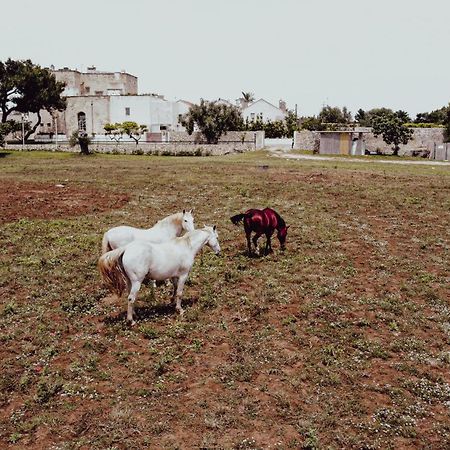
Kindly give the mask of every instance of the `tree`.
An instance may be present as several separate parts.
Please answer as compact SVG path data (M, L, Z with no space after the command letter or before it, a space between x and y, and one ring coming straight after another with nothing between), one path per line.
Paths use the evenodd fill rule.
M105 134L109 136L110 139L116 141L117 144L123 137L123 134L120 129L120 124L118 123L113 124L109 123L108 123L104 126Z
M231 130L241 130L243 126L243 121L240 110L237 107L223 104L219 104L215 101L209 102L202 99L199 105L192 105L188 113L181 117L180 122L186 129L190 136L193 132L196 125L209 144L216 144L219 140L221 136Z
M322 122L318 117L314 116L309 116L305 117L301 117L300 119L301 129L313 131L321 131L326 130L327 126L324 124Z
M255 98L253 93L249 92L242 92L243 100L248 103L253 103Z
M366 111L359 109L355 116L355 120L359 123L360 126L368 127L372 127L373 121L376 117L383 116L387 114L394 114L392 109L381 107L383 108L374 108L370 110Z
M450 103L448 108L447 106L447 111L445 123L444 134L444 142L450 142Z
M273 121L269 120L265 122L263 128L265 132L265 137L270 138L281 138L286 137L288 132L287 129L285 122L282 120L277 120Z
M402 124L409 123L411 122L411 119L408 113L402 110L399 110L395 112L395 115L401 120Z
M80 147L80 153L83 155L88 155L90 154L89 147L90 142L91 144L91 139L85 131L74 131L71 136L69 140L69 144L72 148L78 144Z
M109 123L104 126L107 135L109 135L111 139L118 141L122 138L123 134L127 135L135 141L136 145L138 145L138 143L144 134L148 129L146 125L139 125L133 121L126 121L122 123L110 124Z
M427 123L445 125L447 118L447 113L450 108L450 104L449 106L445 106L441 108L430 112L418 113L414 122L417 123Z
M366 112L362 109L360 108L355 115L355 121L362 125L366 122Z
M389 145L393 144L393 154L398 156L399 148L399 144L407 144L412 136L413 132L412 130L403 125L402 120L394 113L385 113L387 114L376 116L372 121L373 133L376 137L381 134L384 141Z
M290 110L288 110L286 114L285 121L287 136L290 137L294 135L294 132L299 130L299 122L297 117L294 111Z
M21 124L13 120L9 120L4 123L0 123L0 147L4 147L5 143L5 139L9 134L18 132L18 131L22 132L22 128ZM29 126L27 122L24 127L26 131L27 129L28 131Z
M350 113L344 105L342 110L338 107L332 107L328 105L324 106L318 116L322 123L327 123L346 124L352 121L351 113Z
M45 110L51 113L56 110L61 111L66 108L66 103L65 99L61 97L65 86L64 82L58 82L48 69L42 68L38 65L33 64L31 60L15 61L9 58L6 62L0 62L0 107L2 114L1 123L6 123L10 114L14 112L25 113L34 113L38 116L35 124L29 128L25 135L25 141L34 133L41 123L41 111Z

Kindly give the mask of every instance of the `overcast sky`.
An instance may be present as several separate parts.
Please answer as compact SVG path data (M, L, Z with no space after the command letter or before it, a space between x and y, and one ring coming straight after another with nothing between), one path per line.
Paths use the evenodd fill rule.
M249 91L275 104L283 98L292 110L297 103L300 115L317 114L323 105L346 106L354 113L359 108L368 109L382 106L405 110L414 116L418 112L429 111L445 105L450 101L450 0L444 0L202 0L29 0L11 1L1 0L0 59L29 59L43 66L67 67L85 70L87 66L94 65L100 70L113 71L125 70L139 78L139 93L163 93L167 98L191 100L224 98L233 101L241 95L241 91Z

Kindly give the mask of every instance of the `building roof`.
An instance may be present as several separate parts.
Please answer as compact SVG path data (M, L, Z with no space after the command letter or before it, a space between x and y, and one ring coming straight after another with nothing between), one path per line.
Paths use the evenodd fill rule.
M138 77L127 72L123 70L124 71L117 71L113 72L109 71L99 71L95 69L88 70L84 72L81 71L77 69L71 69L67 67L62 67L64 68L56 69L51 69L52 72L74 72L85 75L99 75L97 74L106 75L113 75L117 73L123 74L137 79Z

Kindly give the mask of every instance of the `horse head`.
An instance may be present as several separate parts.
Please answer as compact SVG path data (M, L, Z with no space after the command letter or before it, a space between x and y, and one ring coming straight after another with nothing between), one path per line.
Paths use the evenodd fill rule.
M220 245L218 239L218 235L215 224L213 227L204 225L204 231L206 231L209 233L209 237L207 243L208 246L214 251L216 255L219 255L221 250Z
M190 211L183 210L182 215L182 219L181 224L182 228L185 232L189 232L194 230L195 229L194 224L193 209L189 210Z
M287 235L287 231L289 227L290 226L284 226L280 228L277 233L277 237L280 243L281 250L285 250L286 239Z

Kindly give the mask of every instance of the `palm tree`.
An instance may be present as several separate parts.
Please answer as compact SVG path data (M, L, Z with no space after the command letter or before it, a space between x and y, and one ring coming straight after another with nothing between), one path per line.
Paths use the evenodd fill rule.
M253 102L255 98L253 93L249 92L242 92L243 100L248 103L252 103Z

